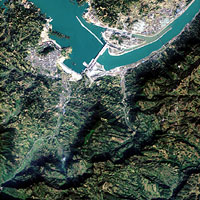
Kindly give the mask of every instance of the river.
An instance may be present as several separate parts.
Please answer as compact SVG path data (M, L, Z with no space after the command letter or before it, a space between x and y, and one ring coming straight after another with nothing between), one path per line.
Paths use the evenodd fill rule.
M72 46L72 53L70 56L71 59L65 61L64 63L70 68L79 73L83 71L86 68L82 65L84 61L88 63L96 56L103 46L95 37L84 28L80 24L76 17L80 18L81 22L97 36L104 42L101 36L101 32L105 31L104 29L85 22L81 16L86 9L87 5L82 6L78 6L75 1L63 0L31 0L36 6L40 8L43 13L45 13L47 17L50 17L54 20L50 23L53 25L53 29L69 36L70 36L70 39L62 39L51 35L50 37L63 47Z
M189 8L179 17L172 23L169 26L172 28L162 36L159 40L152 42L152 43L145 46L132 51L126 54L124 54L120 56L110 56L107 50L98 60L98 62L104 66L106 70L109 70L119 66L127 65L138 61L150 55L153 51L157 51L158 50L165 44L180 33L186 25L186 24L190 22L198 12L200 9L200 0L195 0Z
M69 67L75 71L79 73L84 70L83 62L89 63L92 58L96 56L103 46L95 37L80 24L76 17L76 16L81 20L82 24L90 30L103 42L101 34L104 30L103 28L85 22L81 16L86 9L87 5L82 6L78 6L75 1L63 0L48 0L48 4L46 0L31 0L34 4L40 8L42 12L54 20L50 23L53 25L53 29L69 36L70 36L70 39L61 39L54 36L50 36L51 38L57 40L55 41L63 47L72 46L73 51L70 57L72 58L63 62ZM155 40L151 43L123 55L117 56L112 56L106 51L97 61L104 66L107 71L118 66L127 65L138 61L148 56L154 51L158 50L165 44L180 33L186 25L188 23L191 21L200 8L200 0L195 0L193 4L179 17L172 23L169 26L171 29L162 36L159 40Z

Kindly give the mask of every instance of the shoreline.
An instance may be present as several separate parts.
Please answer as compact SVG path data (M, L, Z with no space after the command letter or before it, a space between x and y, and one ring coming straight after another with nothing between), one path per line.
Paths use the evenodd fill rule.
M138 34L138 36L147 37L147 38L150 37L154 37L164 30L166 28L185 12L191 5L192 4L193 4L195 0L193 0L184 8L176 15L169 21L169 23L160 30L159 31L159 32L152 35L148 35L133 33L133 31L121 30L117 28L111 27L110 27L107 25L103 25L103 23L98 20L97 22L93 22L93 21L90 17L88 18L84 16L86 15L87 17L88 13L88 9L89 11L90 7L87 9L87 12L82 15L83 19L84 19L89 23L95 24L94 25L102 28L109 29L114 31L118 31L119 33L122 32L130 33L137 36ZM87 2L89 6L91 5L90 0L87 1Z
M162 47L155 51L152 51L147 57L143 58L136 62L130 63L132 64L118 66L114 68L107 71L105 69L105 71L101 69L100 71L103 72L102 75L98 74L101 76L109 75L111 76L115 76L119 74L123 71L132 68L138 67L138 65L148 60L153 54L158 53L163 50L164 45ZM69 79L72 81L77 81L81 79L85 73L86 68L80 73L75 72L75 71L64 64L64 61L67 59L63 56L57 60L57 64L63 69L63 71L71 75L72 77ZM51 19L47 19L47 23L44 26L44 28L41 34L41 41L39 42L50 41L51 41L57 46L61 49L63 48L55 41L48 37L49 28L53 26L49 23L53 20ZM166 33L165 31L160 37L153 41L149 43L141 44L143 46L139 46L133 47L135 49L132 49L126 52L123 52L123 54L112 55L109 53L112 56L120 56L122 55L143 47L155 42L161 38L164 35L169 31L172 29L168 29ZM182 15L195 1L196 0L194 0L190 2L185 9L181 11L177 17L169 24L164 28L164 29L168 27L172 22ZM183 30L185 30L185 26L184 28L179 34L167 42L170 43L173 41L181 34ZM95 70L91 69L91 72L95 74ZM102 65L100 66L104 67L104 65L99 64L97 60L97 65ZM197 13L192 20L193 21L194 19L198 13ZM94 24L94 25L98 26L99 25ZM94 68L97 67L96 64Z
M157 55L162 54L160 53L164 52L163 47L161 47L161 48L155 51L151 52L151 54L150 54L146 57L139 60L137 62L126 65L124 65L118 66L114 68L107 71L107 69L102 76L115 76L120 75L122 71L128 72L127 71L127 70L132 69L137 67L141 64L148 61L151 57L152 58ZM187 23L186 25L180 33L170 40L167 44L168 48L169 46L169 45L173 43L188 27L195 19L197 15L198 16L200 14L200 10L199 10L192 19L191 22ZM101 66L104 67L104 65Z
M137 66L149 60L152 57L157 55L155 54L159 54L163 52L163 47L161 47L161 48L155 51L151 52L152 53L148 56L137 61L137 62L126 65L119 66L110 70L106 71L106 73L109 72L110 74L117 73L114 71L119 71L125 69L129 70L128 69L139 67ZM167 45L169 46L172 43L182 34L185 30L186 29L188 28L188 24L189 26L194 19L195 19L198 14L200 14L200 9L199 11L194 17L190 23L187 23L183 30L177 35L169 41ZM135 66L131 66L133 65L135 64Z
M163 35L164 35L169 31L173 28L171 28L168 30L164 33L162 33L164 34L160 36L160 37L153 41L148 43L142 44L140 45L142 46L132 47L135 49L127 50L128 51L124 50L127 51L120 54L113 54L108 51L109 55L114 56L121 56L125 54L129 53L133 51L143 47L146 46L147 46L161 39L162 36L163 38ZM163 46L165 45L164 43Z
M91 82L91 83L97 79L98 78L104 76L115 76L119 75L123 72L127 73L127 70L132 69L137 67L141 64L145 62L164 51L164 44L162 47L157 50L151 52L148 56L141 59L134 63L130 63L132 64L118 66L112 69L108 70L108 71L104 69L104 65L101 64L97 62L94 67L94 69L90 69L90 72L88 71L89 69L85 68L81 74L86 74ZM196 15L192 18L191 22L187 23L186 25L179 34L166 43L167 47L173 42L183 33L196 17L200 12L200 11L195 14ZM163 36L162 34L156 41L158 40ZM71 68L70 71L72 71L74 72ZM156 42L154 41L150 43ZM137 47L140 48L142 47ZM143 46L145 46L144 44Z
M67 59L63 56L57 60L57 64L63 69L63 71L71 75L72 77L68 80L73 81L77 81L82 79L82 75L76 72L70 68L66 65L65 66L64 61Z
M43 27L43 31L41 32L39 44L42 45L42 43L48 42L50 41L54 43L56 47L57 46L60 50L61 49L63 48L54 40L49 37L49 29L52 29L52 25L49 23L53 21L53 20L54 19L50 18L45 20L48 22L45 23Z
M133 33L132 31L122 30L115 28L109 27L106 25L102 25L102 22L99 21L95 22L88 16L90 12L91 8L90 7L88 8L86 13L83 14L83 18L89 23L91 23L95 25L112 31L116 31L119 33L125 32L126 33L130 33L137 38L141 37L145 37L143 38L146 39L158 36L160 34L162 35L157 38L158 39L151 41L153 42L146 42L142 44L141 45L143 46L138 45L131 47L134 49L130 50L126 50L126 49L121 53L112 53L108 50L109 55L114 56L120 56L122 55L143 47L157 41L158 40L165 34L172 29L170 26L173 22L177 19L193 4L195 0L193 0L183 9L175 16L171 19L167 25L162 28L159 32L153 35L148 35ZM111 42L105 38L104 33L102 33L102 35L103 39L109 43ZM90 0L88 3L89 7L90 5ZM161 34L162 31L164 31L165 32ZM109 47L112 48L114 49L114 47ZM168 29L165 31L163 30ZM166 28L170 27L169 28L169 29ZM120 46L119 47L120 49ZM124 52L125 51L127 52Z
M52 25L49 23L53 21L53 19L49 18L51 19L46 19L46 24L44 24L43 31L41 32L39 44L41 45L46 42L50 42L50 41L54 43L55 45L55 47L56 45L61 52L62 48L55 40L54 40L49 37L49 29L52 28ZM63 69L63 71L71 75L70 81L77 81L81 79L82 79L82 75L76 72L70 68L66 65L65 66L64 62L66 59L66 57L62 56L57 60L57 64Z

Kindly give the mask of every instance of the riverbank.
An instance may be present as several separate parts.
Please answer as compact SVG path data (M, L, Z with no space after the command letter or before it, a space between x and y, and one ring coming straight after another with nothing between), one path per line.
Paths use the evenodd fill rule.
M51 19L46 19L46 24L44 24L43 31L41 32L39 44L40 45L44 44L46 42L50 42L50 41L54 43L57 48L61 51L62 51L62 47L54 40L49 37L49 29L52 29L52 25L49 23L53 21L53 19L49 18ZM78 73L73 70L64 64L64 61L67 59L69 59L69 56L62 56L57 60L57 64L63 69L63 71L71 75L70 81L77 81L81 79L82 78L81 74ZM70 54L71 54L72 50L72 48L68 48L67 52L65 53Z
M68 67L62 62L64 62L66 58L64 56L60 57L57 61L57 63L64 71L65 72L71 75L71 78L68 80L73 81L77 81L81 79L82 79L82 75L74 71Z
M158 50L154 51L148 56L132 64L115 67L116 68L106 71L104 67L104 66L97 62L96 63L92 68L86 68L83 72L82 74L86 74L90 81L90 85L97 79L104 76L119 76L123 73L124 75L130 69L136 68L140 66L143 63L147 62L148 60L152 60L157 58L163 53L165 49L170 47L170 46L176 39L180 37L183 32L187 31L189 24L191 24L196 18L196 17L200 12L198 13L197 13L191 22L187 24L183 30L176 36L171 40L170 40L166 46L161 48ZM73 70L69 69L66 69L66 68L63 64L64 59L62 58L59 62L60 66L68 73L73 73ZM72 80L74 81L79 80L82 78L76 74L73 74ZM160 38L156 39L159 40L159 39Z
M86 68L83 73L84 74L86 74L89 79L91 84L97 79L100 77L107 76L117 76L123 74L121 73L126 74L127 70L134 68L136 68L141 65L141 64L146 62L151 59L156 59L157 56L158 58L160 54L164 52L164 49L162 48L168 48L172 42L174 42L182 33L188 29L189 24L191 24L198 14L199 13L197 13L191 22L187 24L183 30L176 36L171 40L169 41L167 45L155 51L154 51L148 56L132 64L115 67L116 68L106 71L104 67L104 66L97 62L91 69ZM80 80L79 77L77 78L75 73L73 80ZM72 71L70 70L66 70L66 72L71 74ZM160 38L156 39L159 40ZM60 61L63 62L63 60ZM64 67L63 67L64 69L66 68ZM137 47L140 48L142 47ZM61 65L62 67L62 64Z
M196 17L200 15L200 10L194 17L190 23L188 23L180 33L172 39L163 47L155 51L154 51L148 56L139 60L136 62L131 64L119 66L114 68L110 70L107 70L101 73L102 74L97 74L100 76L95 76L93 75L95 74L91 73L95 79L96 79L103 76L115 76L119 75L123 73L125 73L130 69L136 68L140 66L144 63L150 60L154 60L158 59L161 54L165 52L165 49L170 47L177 39L181 37L182 34L189 31L191 25L196 19L197 21ZM102 64L98 63L97 63L99 67ZM101 67L102 68L104 68L103 64Z
M170 30L165 34L158 40L154 42L137 49L129 52L120 56L112 56L106 51L103 56L100 57L98 61L99 63L104 65L106 70L109 70L119 66L128 65L132 63L135 63L140 60L150 55L153 51L157 51L161 48L176 36L183 30L187 23L190 23L195 16L199 11L200 7L200 0L195 0L193 4L191 4L189 8L170 25L172 29Z
M160 33L161 32L170 24L186 11L191 5L195 0L192 0L189 4L182 7L182 9L177 12L175 13L177 14L172 17L171 18L168 23L166 23L167 19L166 21L167 18L164 19L163 25L161 25L161 29L156 32L158 33L150 34L145 34L141 32L139 26L137 28L139 29L134 30L120 29L113 27L111 27L106 24L105 24L99 20L95 10L91 7L91 3L90 0L86 1L88 2L89 8L88 7L87 12L84 13L83 18L89 23L91 23L97 26L107 29L115 31L119 33L124 32L130 33L135 35L139 34L138 35L146 37L152 37ZM155 25L154 23L153 25ZM152 19L152 16L151 17Z
M131 30L127 31L126 29L119 30L118 28L110 27L109 26L104 24L100 21L95 13L95 10L90 6L91 4L89 0L89 3L88 3L90 7L89 7L87 11L83 16L87 22L92 23L97 26L108 29L102 34L103 39L109 43L111 47L108 49L110 49L109 54L113 56L123 55L123 54L131 51L130 49L134 50L137 49L137 46L140 47L147 45L158 39L162 36L168 31L170 30L169 26L191 6L194 1L195 0L192 0L188 5L184 7L173 17L166 24L166 19L165 21L166 25L164 26L162 25L160 30L155 34L142 34L138 26L138 30ZM126 41L126 38L130 38L130 47L128 50L124 48L124 45L120 45L121 43L123 44L123 37L124 37ZM113 40L113 35L117 35L115 34L123 36L121 38L121 42L116 45L116 40ZM139 41L136 40L141 38L145 40L145 42ZM153 22L153 26L155 25ZM111 34L108 32L112 32ZM155 38L154 40L152 39Z
M100 43L87 31L86 31L81 27L79 22L76 18L77 15L80 20L83 13L87 6L82 7L81 10L74 5L69 3L63 10L63 1L59 0L57 5L53 0L51 0L47 7L45 3L41 2L39 5L48 16L52 16L54 20L52 24L56 30L61 32L70 36L70 40L66 41L66 42L58 38L52 37L54 39L62 46L73 46L73 53L69 56L72 58L67 60L63 63L68 66L73 70L81 74L85 68L83 63L89 63L100 52L102 47ZM104 68L108 71L113 68L120 66L124 66L133 63L137 63L137 61L142 59L150 55L154 51L158 50L165 44L178 34L179 34L186 24L193 18L193 14L195 14L199 8L199 0L195 0L195 2L189 10L187 10L186 14L181 15L182 17L172 24L173 28L172 30L168 30L166 34L161 38L156 38L152 44L152 41L148 43L141 45L139 49L135 45L133 49L127 48L129 50L124 54L119 56L111 56L107 51L99 58L97 62L106 67ZM99 39L101 33L99 27L91 24L87 24L85 21L81 20L84 25L95 34ZM65 23L66 21L63 16L70 7L69 15L65 16L72 20L71 24ZM56 6L57 10L59 10L59 13L53 13L55 12L52 6ZM75 12L71 12L74 10ZM120 54L117 52L118 55ZM62 20L62 26L61 22Z
M147 43L149 42L145 42L138 46L139 45L137 45L131 49L127 50L125 50L122 52L116 53L112 53L109 47L108 51L111 56L120 56L131 52L132 51L136 50L145 46L153 43L161 39L163 35L167 33L167 32L171 30L171 27L170 29L165 32L165 33L155 40L152 40L154 41Z
M47 21L46 22L43 26L43 31L42 31L40 36L39 45L41 45L46 42L49 42L50 41L54 43L56 47L57 47L61 50L62 48L57 42L49 37L49 32L51 28L52 30L52 25L50 23L54 20L50 18L49 18L45 20Z

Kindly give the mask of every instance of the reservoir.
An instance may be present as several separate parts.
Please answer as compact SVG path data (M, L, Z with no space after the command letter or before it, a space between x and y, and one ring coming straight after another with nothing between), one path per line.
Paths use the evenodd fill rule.
M103 46L96 38L83 27L77 19L76 16L81 20L82 24L90 30L103 42L101 34L104 30L103 28L87 23L82 17L83 12L87 9L87 5L82 6L78 6L75 1L65 0L31 0L34 4L40 8L42 12L54 20L50 23L53 25L53 29L62 33L69 36L71 39L61 39L54 36L49 36L54 40L63 47L72 46L73 51L69 58L72 58L63 62L69 67L75 71L81 73L84 69L83 62L89 63L92 59L96 56ZM98 62L104 66L106 70L110 70L116 67L133 63L138 61L146 57L152 53L160 48L174 37L178 35L186 25L186 24L190 22L200 9L200 0L195 0L193 4L179 17L175 21L169 25L171 29L163 35L160 39L156 40L151 43L123 55L117 56L110 56L107 50L103 55L99 57Z
M83 64L84 60L87 64L96 56L103 46L95 37L84 28L80 24L76 17L77 16L86 27L90 30L104 43L100 33L104 31L104 29L85 22L82 16L87 7L86 3L84 6L78 6L75 0L74 1L66 0L31 0L35 5L41 9L42 13L46 14L47 17L50 17L54 20L50 23L53 25L53 29L70 37L69 39L65 39L59 38L55 36L49 36L57 42L57 43L63 47L72 46L72 54L70 54L70 58L64 62L68 67L79 73L83 71L86 68Z

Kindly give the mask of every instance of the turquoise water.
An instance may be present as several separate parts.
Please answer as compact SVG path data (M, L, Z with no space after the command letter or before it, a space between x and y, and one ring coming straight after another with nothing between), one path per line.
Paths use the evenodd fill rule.
M86 26L93 32L102 40L101 33L105 30L92 24L86 23L81 17L83 13L88 6L86 5L79 7L75 1L63 0L31 0L34 4L40 8L42 12L54 20L50 23L53 25L53 29L70 36L70 39L61 39L51 35L51 38L56 40L62 47L72 46L73 51L71 55L71 59L64 62L67 66L71 68L75 71L81 73L85 67L81 64L85 61L85 62L89 63L98 53L101 50L102 46L89 32L82 27L76 18L77 15L81 19L82 23ZM154 51L158 50L166 43L174 37L180 33L187 23L191 21L200 8L200 0L195 0L195 2L189 7L187 11L171 24L170 25L172 29L163 35L160 40L154 42L150 44L123 55L119 56L110 56L107 50L97 61L104 66L107 71L116 67L129 64L136 62L148 56Z
M101 37L101 33L104 29L85 22L81 16L87 7L87 5L79 7L75 1L63 0L31 0L35 5L41 9L41 11L47 15L47 17L50 17L54 20L50 23L53 25L53 29L69 36L70 36L70 39L62 39L55 36L51 36L52 39L55 39L57 43L63 47L72 46L72 53L70 56L71 59L65 61L64 63L75 71L80 73L85 68L82 64L84 61L88 63L97 55L100 50L101 50L102 46L99 41L92 36L87 30L82 27L76 18L77 15L85 26L86 26L94 33L103 41Z
M165 44L180 33L186 25L186 24L192 20L195 15L200 9L200 0L196 0L184 13L171 24L169 25L173 28L165 34L158 40L150 44L123 55L119 56L110 56L107 50L98 60L100 64L104 65L105 69L108 70L112 69L118 66L127 65L138 61L146 57L152 53L152 52L157 50L159 49Z

